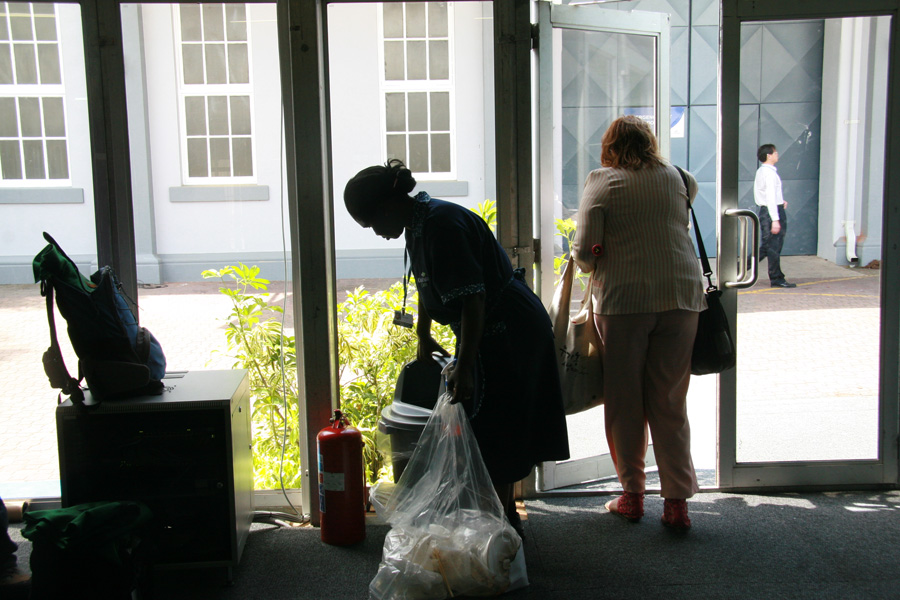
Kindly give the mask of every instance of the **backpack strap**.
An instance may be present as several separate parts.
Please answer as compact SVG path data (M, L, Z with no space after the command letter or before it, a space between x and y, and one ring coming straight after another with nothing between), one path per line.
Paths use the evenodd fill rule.
M75 405L84 405L84 394L77 380L70 375L66 367L57 338L53 305L53 286L51 280L41 280L41 294L45 296L48 320L50 331L50 346L42 357L45 373L48 377L51 387L63 390L58 399L61 403L61 394L63 393L69 396Z

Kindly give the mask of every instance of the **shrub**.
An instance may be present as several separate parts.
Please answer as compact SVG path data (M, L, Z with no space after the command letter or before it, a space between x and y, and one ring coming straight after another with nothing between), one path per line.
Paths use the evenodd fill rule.
M224 284L219 290L232 300L232 309L227 318L226 337L229 355L235 360L231 368L248 369L252 408L254 480L256 489L278 489L283 484L285 488L299 488L301 483L301 469L299 448L295 337L284 333L282 323L283 307L266 302L269 281L259 277L259 267L241 264L202 272L205 279L219 278ZM393 325L393 313L402 307L403 291L402 282L397 282L387 290L372 293L361 287L349 293L347 299L337 306L341 408L354 426L359 429L365 442L364 461L367 482L372 483L393 476L377 426L382 409L392 402L395 383L402 366L416 357L417 342L414 330ZM455 341L449 327L435 325L432 330L435 339L452 353ZM410 282L411 292L406 311L416 315L417 301L414 284ZM287 428L287 443L283 443Z
M355 427L361 431L365 443L364 460L367 482L373 483L379 480L390 480L393 475L386 457L386 447L377 428L381 411L393 401L394 388L402 366L416 358L417 340L414 329L393 325L394 311L401 309L403 297L403 282L397 282L388 289L374 293L360 287L349 293L345 301L338 305L339 372L341 407ZM450 353L454 351L455 339L450 327L433 324L432 335ZM405 310L416 315L417 299L414 285L410 282L412 294Z
M249 377L253 447L254 481L256 489L278 489L283 484L285 488L299 488L301 484L301 469L298 434L298 411L295 340L294 336L285 335L282 322L283 307L267 303L269 281L259 277L259 267L240 264L236 266L226 266L219 270L207 270L202 273L204 279L219 278L224 285L218 289L232 301L232 310L227 318L226 337L229 356L235 360L231 368L247 369ZM286 431L287 443L283 443Z
M267 302L269 281L259 277L259 267L241 264L206 271L202 274L205 279L219 278L223 284L219 291L232 299L232 309L227 318L226 336L229 354L234 360L233 368L248 369L252 408L254 480L256 489L297 488L302 484L298 432L298 404L295 337L284 333L282 307ZM365 444L363 452L366 481L370 483L393 478L391 467L386 458L387 446L377 428L381 411L393 401L394 388L402 366L416 357L417 341L414 329L393 325L394 312L403 306L403 283L398 281L386 290L371 293L361 286L349 292L345 301L337 305L340 401L342 411L361 433ZM566 242L563 256L554 259L554 270L558 277L574 237L575 222L567 219L556 221L557 232ZM451 328L434 323L431 333L443 347L452 353L456 344ZM474 209L494 230L496 222L496 203L488 199ZM411 279L406 311L416 316L418 299L414 283Z

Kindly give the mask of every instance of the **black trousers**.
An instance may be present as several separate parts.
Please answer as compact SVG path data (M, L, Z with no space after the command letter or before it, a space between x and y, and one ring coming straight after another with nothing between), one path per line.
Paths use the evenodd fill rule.
M785 276L780 267L780 257L787 229L786 213L783 205L778 205L778 211L781 230L778 234L771 234L772 220L767 207L758 205L758 210L761 233L761 239L759 251L759 260L768 259L768 276L771 283L783 281Z

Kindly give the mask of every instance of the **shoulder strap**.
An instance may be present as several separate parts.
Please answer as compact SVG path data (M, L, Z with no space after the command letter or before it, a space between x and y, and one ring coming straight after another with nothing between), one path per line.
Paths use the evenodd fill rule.
M57 336L53 306L53 286L51 280L41 280L41 293L45 296L50 335L50 346L43 356L44 369L52 387L56 389L61 389L64 394L70 396L73 404L83 405L84 395L78 381L69 374L62 355Z
M697 244L703 270L703 276L707 278L708 284L707 292L718 288L713 285L711 280L712 272L700 231L697 219L691 204L690 199L687 200L687 208L691 215L695 237ZM686 175L682 169L676 165L673 165L679 173L689 195L689 191L688 181Z

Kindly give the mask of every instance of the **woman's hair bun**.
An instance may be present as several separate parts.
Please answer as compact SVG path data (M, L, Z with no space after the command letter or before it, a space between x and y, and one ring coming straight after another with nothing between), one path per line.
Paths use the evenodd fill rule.
M416 187L416 181L411 172L399 159L390 159L385 165L388 175L391 180L391 187L400 193L407 194L411 192Z
M398 191L408 194L416 187L416 181L410 170L404 167L397 172L397 185Z

